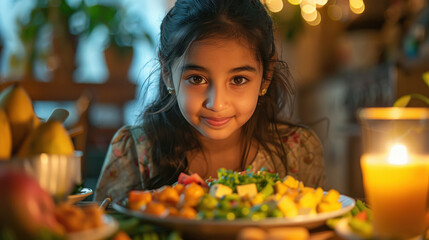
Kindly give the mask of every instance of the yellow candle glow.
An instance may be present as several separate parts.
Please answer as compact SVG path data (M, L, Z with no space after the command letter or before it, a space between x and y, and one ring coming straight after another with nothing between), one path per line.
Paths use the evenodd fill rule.
M366 197L373 212L373 220L374 232L380 237L394 237L403 239L415 237L422 234L425 229L425 216L427 205L427 198L429 186L429 155L414 155L408 154L404 145L395 145L392 149L389 155L385 154L366 154L362 155L361 164L364 185Z

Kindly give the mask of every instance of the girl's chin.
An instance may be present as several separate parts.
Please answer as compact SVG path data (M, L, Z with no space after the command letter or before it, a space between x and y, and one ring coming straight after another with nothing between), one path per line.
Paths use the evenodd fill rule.
M237 132L238 131L234 131L227 129L216 129L218 130L210 129L200 129L199 132L201 136L205 139L213 141L218 141L227 140L233 137L234 137Z

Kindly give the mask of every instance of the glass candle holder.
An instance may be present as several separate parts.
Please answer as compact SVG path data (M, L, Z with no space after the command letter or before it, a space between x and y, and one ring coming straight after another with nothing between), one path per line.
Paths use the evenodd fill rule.
M25 158L12 158L9 162L9 166L23 170L34 177L39 183L43 189L50 193L56 202L60 202L65 201L67 197L72 191L76 184L81 184L82 180L81 173L81 164L82 152L78 151L75 151L74 155L69 155L45 154L45 153Z
M374 237L378 239L408 239L419 238L424 232L426 228L425 216L427 211L428 203L429 177L429 108L393 108L366 108L359 111L358 115L361 125L362 133L363 153L361 157L361 165L365 196L372 210Z

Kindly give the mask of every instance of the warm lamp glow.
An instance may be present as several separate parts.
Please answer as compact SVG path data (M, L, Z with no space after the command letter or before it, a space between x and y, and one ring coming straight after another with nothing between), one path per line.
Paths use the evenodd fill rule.
M407 150L405 146L401 144L395 144L391 149L388 158L388 162L392 164L399 165L406 164L408 161L408 157Z

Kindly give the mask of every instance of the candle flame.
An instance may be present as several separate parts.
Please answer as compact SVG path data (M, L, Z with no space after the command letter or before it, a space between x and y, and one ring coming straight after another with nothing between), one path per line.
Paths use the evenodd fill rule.
M405 146L401 144L395 144L391 149L389 154L388 161L389 163L398 165L405 164L408 162L408 157L407 150Z

